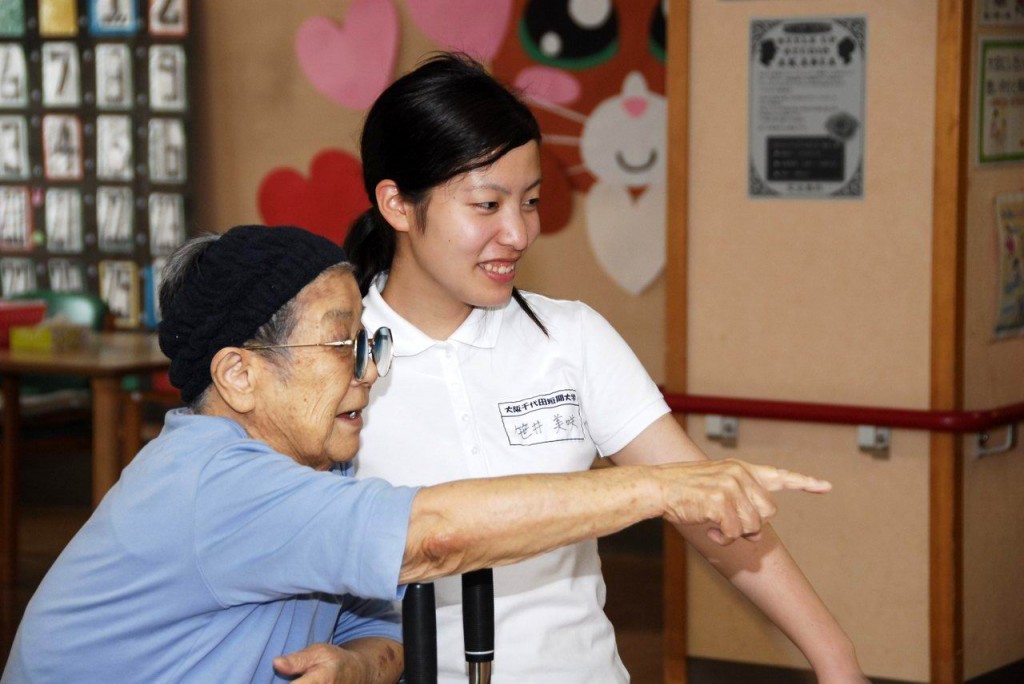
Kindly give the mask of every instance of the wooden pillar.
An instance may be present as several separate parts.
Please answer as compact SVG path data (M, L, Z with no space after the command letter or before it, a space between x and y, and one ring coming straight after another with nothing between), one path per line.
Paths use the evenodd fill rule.
M689 135L689 48L690 0L672 0L669 11L667 79L666 90L668 101L668 160L666 290L666 390L681 394L687 391L686 371L687 323L687 250ZM685 684L687 647L687 604L686 543L671 526L665 524L663 554L663 654L664 681L668 684Z
M934 164L930 387L931 410L963 411L964 315L964 260L967 158L969 146L971 15L974 4L969 0L938 0ZM963 681L963 459L961 435L933 432L930 438L929 514L930 582L930 681L939 684L955 684Z

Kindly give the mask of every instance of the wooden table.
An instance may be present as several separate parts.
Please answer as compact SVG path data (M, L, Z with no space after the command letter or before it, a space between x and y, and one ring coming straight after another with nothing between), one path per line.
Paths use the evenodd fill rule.
M92 500L95 507L119 477L121 462L119 431L122 380L126 376L168 369L170 362L159 349L156 334L126 332L97 333L90 349L56 354L48 353L0 350L0 374L3 378L3 445L0 469L0 551L3 555L0 571L0 585L11 585L16 579L17 534L16 525L16 471L20 423L19 389L21 376L28 374L68 375L89 378L92 392Z

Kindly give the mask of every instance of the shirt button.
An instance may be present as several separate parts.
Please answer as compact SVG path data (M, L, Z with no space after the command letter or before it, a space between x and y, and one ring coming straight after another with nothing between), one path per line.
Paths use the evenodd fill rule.
M479 446L473 446L471 450L471 453L475 455L476 454L478 454L480 450Z
M463 414L462 416L462 420L465 422L467 422L470 420L470 416L467 414Z

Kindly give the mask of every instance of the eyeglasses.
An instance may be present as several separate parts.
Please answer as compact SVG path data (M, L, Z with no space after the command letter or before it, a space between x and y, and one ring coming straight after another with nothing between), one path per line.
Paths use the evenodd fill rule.
M372 356L379 376L386 376L389 371L393 356L393 341L390 329L386 327L380 327L370 339L365 329L361 329L354 338L346 340L320 343L309 343L266 345L244 345L243 349L254 350L262 350L280 348L320 347L330 347L334 348L353 347L355 360L354 371L356 379L364 379L369 361Z

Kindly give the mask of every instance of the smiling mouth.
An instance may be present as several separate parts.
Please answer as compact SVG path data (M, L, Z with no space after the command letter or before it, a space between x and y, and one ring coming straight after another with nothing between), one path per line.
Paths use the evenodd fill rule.
M499 275L507 275L515 272L516 265L513 263L498 264L486 263L481 264L481 266L485 271Z
M647 160L640 164L632 164L626 160L622 152L618 150L615 155L615 159L618 165L624 170L631 173L639 173L644 172L652 168L658 159L658 151L655 149L651 149Z

